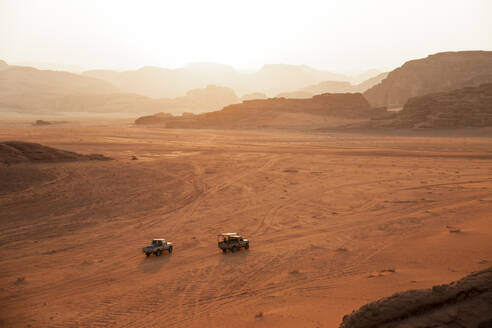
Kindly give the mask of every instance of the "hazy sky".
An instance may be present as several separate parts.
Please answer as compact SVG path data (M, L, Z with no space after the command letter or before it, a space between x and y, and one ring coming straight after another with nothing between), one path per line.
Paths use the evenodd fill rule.
M442 51L475 49L492 50L492 0L415 0L409 1L389 0L283 1L251 0L246 1L174 0L170 1L74 0L0 0L0 58L12 63L55 63L65 65L72 64L87 68L103 68L132 69L148 65L168 67L178 67L190 62L207 61L228 64L240 69L254 69L266 63L304 64L319 68L342 72L373 68L388 69L401 65L404 61Z

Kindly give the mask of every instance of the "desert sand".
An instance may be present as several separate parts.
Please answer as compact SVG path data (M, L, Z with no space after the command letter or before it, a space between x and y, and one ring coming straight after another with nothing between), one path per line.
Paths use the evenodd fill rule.
M425 288L459 279L473 271L489 268L492 262L492 138L474 134L429 136L410 132L395 136L380 134L303 133L279 131L241 131L185 130L135 126L128 120L98 120L32 127L32 121L3 121L0 125L0 141L13 140L32 142L82 154L98 153L115 159L111 161L28 163L0 166L0 327L230 327L337 327L345 315L367 303L400 291ZM251 250L224 254L216 246L216 234L229 231L238 232L251 240ZM166 238L174 243L174 254L147 258L140 250L153 238Z

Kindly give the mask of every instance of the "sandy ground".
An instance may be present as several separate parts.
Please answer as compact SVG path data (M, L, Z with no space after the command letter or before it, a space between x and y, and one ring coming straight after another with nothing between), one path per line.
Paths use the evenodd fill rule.
M21 122L0 123L0 140L23 140L83 153L102 153L117 159L109 162L22 164L0 169L0 327L238 327L337 327L344 315L366 303L402 290L422 288L455 280L469 273L492 265L492 138L468 138L405 136L400 137L276 132L172 130L131 126L127 121L101 121L37 127ZM224 254L216 246L216 234L229 231L238 232L251 240L251 250ZM175 243L174 254L147 258L140 250L154 237L163 237Z

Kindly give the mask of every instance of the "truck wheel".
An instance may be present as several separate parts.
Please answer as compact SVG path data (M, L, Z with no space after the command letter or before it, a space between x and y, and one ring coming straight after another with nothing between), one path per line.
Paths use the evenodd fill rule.
M235 252L236 251L236 247L234 245L231 249L232 252Z
M225 253L226 253L227 250L226 249L222 249L222 252Z
M152 253L147 253L149 252L145 253L148 258L151 254Z
M161 251L159 250L158 251L157 250L155 254L157 255L155 256L160 256L161 255Z
M249 243L245 245L245 249L248 250L249 248Z
M173 250L173 249L171 246L168 250L168 253L171 254Z

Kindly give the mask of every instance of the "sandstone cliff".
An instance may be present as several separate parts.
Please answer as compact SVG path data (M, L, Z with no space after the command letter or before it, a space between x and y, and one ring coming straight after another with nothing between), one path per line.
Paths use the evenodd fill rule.
M358 310L343 318L340 328L411 328L452 327L485 328L492 327L492 279L492 268L471 274L457 282L433 287L425 290L413 290L400 293L394 295L363 306Z
M462 51L458 52L447 52L435 54L422 59L414 60L407 62L402 66L389 73L386 79L363 93L366 98L373 107L378 107L385 106L389 108L403 106L409 98L437 92L448 91L462 87L469 86L476 86L483 83L488 83L492 82L492 51Z

